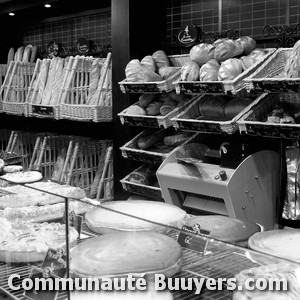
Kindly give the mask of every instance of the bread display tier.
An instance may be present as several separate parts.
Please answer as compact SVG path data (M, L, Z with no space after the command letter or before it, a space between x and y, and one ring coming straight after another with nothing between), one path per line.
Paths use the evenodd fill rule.
M194 94L201 94L205 93L214 94L235 94L241 90L245 89L246 85L244 79L248 77L261 66L276 49L272 48L261 49L253 47L251 52L244 50L238 40L222 39L218 39L212 44L200 43L192 48L187 58L187 63L182 67L180 79L173 82L177 93Z
M144 130L130 141L120 148L122 152L123 157L151 164L159 164L172 152L180 145L188 142L193 139L196 134L192 133L188 133L176 132L173 128L169 128L156 131Z
M175 128L180 130L201 132L205 133L232 134L239 129L237 122L256 102L256 95L242 93L239 95L232 96L224 95L204 95L193 102L182 112L171 120Z
M129 174L124 177L121 181L123 188L127 191L131 193L146 196L152 197L154 199L158 200L162 199L162 195L161 190L158 183L155 172L156 172L157 168L156 166L146 164L139 167Z
M237 122L240 133L255 136L260 136L293 139L299 139L300 135L299 104L299 94L293 93L287 94L289 93L275 94L271 93L269 94L262 94L248 112L241 117Z
M269 93L299 93L300 89L300 74L298 74L299 62L299 45L298 41L293 48L280 48L273 53L253 74L244 80L245 81L247 90L251 90L253 89L258 92Z
M175 117L183 111L196 97L192 98L184 95L178 95L173 91L169 93L161 95L151 94L142 94L139 99L139 101L132 105L127 108L120 113L118 115L122 124L133 126L138 126L153 127L157 128L161 127L166 128L172 126L171 119Z

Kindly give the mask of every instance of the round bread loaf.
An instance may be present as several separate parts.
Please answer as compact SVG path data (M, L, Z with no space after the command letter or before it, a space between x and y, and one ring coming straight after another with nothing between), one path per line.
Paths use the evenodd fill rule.
M129 274L135 277L139 277L145 275L151 280L155 274L162 274L170 278L179 271L182 263L182 258L183 252L181 246L173 239L165 235L153 232L124 232L120 233L108 234L86 240L80 244L71 249L71 262L70 267L72 272L77 276L85 278L91 277L96 278L125 277Z
M148 67L151 71L155 72L156 70L156 65L154 60L151 55L149 55L145 56L141 61L141 64L146 67Z
M243 36L239 38L235 41L241 42L242 46L243 46L245 55L247 55L253 51L256 47L256 41L252 38L248 36Z
M169 290L159 291L155 290L154 282L147 282L147 288L145 291L141 290L136 290L114 291L73 291L71 294L71 300L142 300L172 300L173 296Z
M214 57L214 54L215 48L213 45L206 43L200 43L200 44L193 46L191 50L190 51L190 59L195 62L199 64L200 66L204 64Z
M260 226L254 223L243 220L234 219L226 216L216 215L208 215L206 216L196 216L186 219L182 221L182 225L186 225L192 227L196 224L199 224L201 228L211 231L210 237L222 241L230 243L237 243L241 245L247 245L248 238L261 230Z
M153 58L156 64L157 69L160 69L161 67L170 66L170 62L168 57L164 51L162 50L158 50L152 54L152 58Z
M161 202L151 201L136 200L134 201L115 201L104 203L101 208L93 209L87 212L85 216L87 226L93 231L99 233L110 233L118 231L153 231L164 232L169 231L167 227L158 224L162 224L177 227L178 222L186 217L187 215L185 211L178 207L173 205ZM135 218L130 217L133 216L148 220L157 223L153 223ZM124 215L116 212L119 212L130 215L131 216Z
M228 59L222 63L219 69L218 78L220 80L232 80L236 78L237 76L241 74L243 70L243 66L241 60L236 58L232 58Z
M181 80L184 81L197 81L199 78L199 72L200 68L199 64L193 61L189 61L185 63L181 70Z
M200 68L199 77L201 82L202 81L217 81L218 79L218 73L220 66L220 65L215 59L211 59Z

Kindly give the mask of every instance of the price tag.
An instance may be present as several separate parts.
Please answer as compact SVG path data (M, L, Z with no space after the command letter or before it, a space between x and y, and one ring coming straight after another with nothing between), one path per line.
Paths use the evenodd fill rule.
M77 214L73 211L69 212L69 226L74 227L78 233L80 239L81 229L82 229L83 217ZM64 211L63 219L62 223L65 224L66 222L66 212Z
M33 266L31 271L30 278L35 283L35 279L42 278L47 279L49 278L53 280L53 289L55 288L54 279L57 278L64 278L66 274L67 268L67 259L66 254L64 249L60 249L56 250L51 248L49 248L47 252L44 260L40 268ZM43 287L41 283L38 290L33 289L28 291L25 291L23 295L28 299L37 300L53 300L57 299L58 293L60 291L55 290L49 290L49 283L46 284L46 289L42 290Z
M54 108L52 107L42 106L36 105L32 105L32 112L38 114L45 115L54 116Z
M211 232L208 230L201 228L200 224L196 224L192 227L184 225L183 224L182 230L186 232L180 232L177 240L178 242L182 247L197 251L198 252L202 252L204 256L205 255L207 246L208 245L208 241L205 237L209 236Z

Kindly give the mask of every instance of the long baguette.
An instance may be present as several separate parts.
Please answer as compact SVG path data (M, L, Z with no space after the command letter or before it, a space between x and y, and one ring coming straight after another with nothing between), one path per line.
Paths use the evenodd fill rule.
M168 131L165 129L158 131L147 135L140 138L137 142L138 147L143 150L148 148L155 144L161 140L166 136Z

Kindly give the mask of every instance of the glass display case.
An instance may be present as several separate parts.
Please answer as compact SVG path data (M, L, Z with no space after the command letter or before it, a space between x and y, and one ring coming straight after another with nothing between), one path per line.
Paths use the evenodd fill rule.
M1 219L0 268L0 290L1 299L95 299L242 299L251 293L258 296L261 292L255 285L255 291L237 290L236 285L240 284L244 290L247 279L253 279L251 287L258 282L263 287L262 279L267 280L271 279L288 280L289 291L265 291L263 295L285 295L291 299L299 299L300 287L297 261L300 260L297 250L299 235L298 230L279 230L265 231L256 224L223 216L193 216L176 206L162 202L141 200L100 202L87 198L77 199L65 197L61 194L44 190L45 194L60 198L64 203L63 215L60 219L36 222ZM77 202L86 208L86 212L77 214L73 202ZM32 185L20 185L24 188L38 189Z

